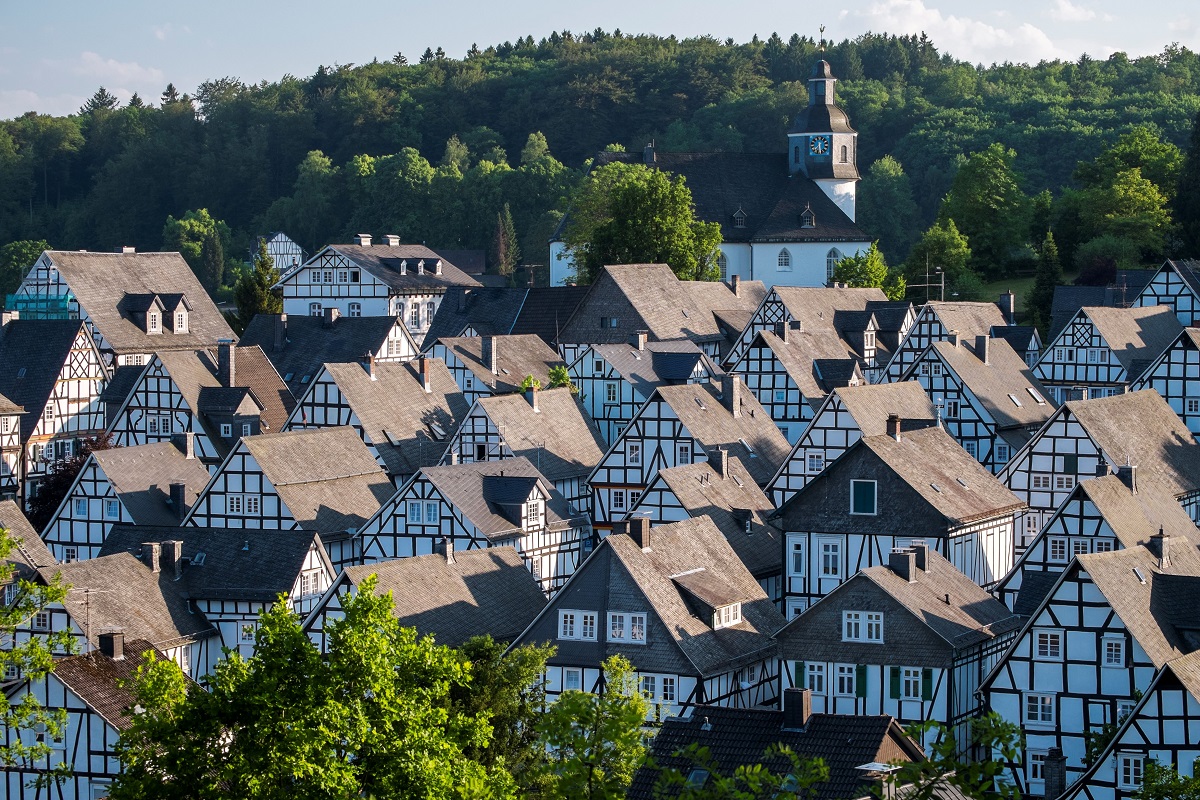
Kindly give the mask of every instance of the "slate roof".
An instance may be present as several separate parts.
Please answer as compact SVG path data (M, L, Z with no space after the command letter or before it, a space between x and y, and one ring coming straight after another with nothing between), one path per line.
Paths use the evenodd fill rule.
M528 293L527 288L491 287L474 288L454 286L447 290L426 333L424 341L430 344L441 338L462 336L469 325L479 335L505 335L510 333Z
M723 449L741 460L758 485L765 485L787 458L790 447L774 422L751 391L743 385L741 389L741 413L735 417L726 406L720 387L708 384L684 384L659 387L655 392L672 410L694 439L712 456L714 450Z
M478 381L489 387L497 394L519 392L522 381L530 374L544 386L549 384L549 372L552 367L565 365L558 353L537 336L528 334L497 336L492 337L499 372L493 374L482 358L484 337L454 337L442 338L437 342L452 352L473 374Z
M441 360L429 358L427 362L432 390L426 394L419 371L419 361L400 363L375 362L375 380L358 363L326 364L324 368L337 385L347 403L359 420L390 475L395 477L413 475L420 467L438 464L450 439L457 431L470 408L449 371Z
M349 426L252 436L242 439L241 444L254 458L302 529L323 533L343 531L361 526L393 493L392 485L356 432Z
M523 534L518 519L514 521L511 512L503 507L514 502L507 483L517 481L531 492L535 481L546 497L545 516L547 529L559 530L588 525L587 517L573 513L565 497L524 456L493 462L480 462L425 468L420 474L432 484L446 501L453 506L485 536L494 541Z
M340 315L328 328L321 317L291 315L286 317L286 339L282 350L274 349L275 327L280 315L256 315L244 332L238 348L257 344L296 397L300 396L324 363L355 363L367 353L378 353L385 346L390 332L398 325L397 318L384 316L349 317ZM410 340L412 352L419 350L402 324L398 326Z
M23 408L20 436L22 444L29 439L38 423L64 365L68 362L72 347L85 323L78 320L16 320L11 321L0 330L0 392L11 402Z
M1026 353L1038 343L1036 328L1032 326L1014 325L994 326L990 333L993 339L1006 341L1018 355L1023 358Z
M57 562L38 534L32 527L19 506L12 500L0 500L0 529L6 530L19 543L9 554L8 562L15 565L18 577L29 580L39 568L54 566Z
M237 339L187 263L179 253L105 253L62 251L47 251L50 260L69 286L71 293L109 347L117 354L158 352L175 349L196 349L213 346L221 339ZM156 294L163 298L183 294L190 308L187 333L147 334L121 305L126 295Z
M1057 286L1052 299L1051 318L1047 341L1052 341L1081 308L1087 306L1101 306L1113 308L1128 308L1155 276L1159 270L1138 269L1134 270L1118 270L1113 284L1105 287L1097 286Z
M765 330L757 333L757 339L772 352L802 393L804 398L813 408L817 408L830 391L856 382L864 383L858 353L833 331L788 330L786 343L773 331Z
M185 598L212 600L274 602L279 594L291 594L311 547L315 544L320 557L327 565L331 574L335 572L317 535L311 531L238 529L129 525L114 525L99 552L100 557L122 553L140 556L142 542L182 541L182 558L186 560L178 585ZM163 567L173 576L174 567Z
M528 289L525 301L509 333L514 334L536 334L549 344L556 345L560 333L589 290L588 286L556 286L554 287L533 287Z
M452 562L439 553L346 568L344 579L356 587L370 574L378 575L377 595L392 591L395 615L403 626L415 628L421 635L432 634L438 644L458 647L474 636L488 634L497 642L509 642L516 638L546 605L546 598L518 552L511 546L454 552ZM419 585L421 591L411 591Z
M137 525L178 525L182 517L181 512L170 504L172 483L181 483L185 485L186 508L190 508L209 481L210 475L203 462L196 458L187 459L178 447L169 441L135 446L93 451L90 455L106 478L124 507Z
M961 340L971 340L980 335L989 335L992 328L1006 325L1006 320L998 305L990 302L938 301L929 301L925 305L935 314L948 332L958 332Z
M591 349L608 363L625 381L629 382L642 397L648 397L657 386L686 381L697 363L704 361L715 375L721 372L694 342L684 339L668 341L647 341L644 350L638 350L632 343L600 344L592 345Z
M100 395L100 402L104 405L106 417L106 427L110 427L115 420L120 409L124 406L130 395L136 387L146 369L146 365L122 365L114 368L111 376Z
M0 415L15 414L20 414L24 412L24 408L3 395L0 393Z
M843 387L836 389L836 394L865 437L885 434L888 415L893 413L898 414L902 421L902 430L912 430L936 424L936 412L931 402L917 381L903 381L891 383L862 385L855 387Z
M1108 308L1099 306L1080 308L1080 313L1086 315L1123 367L1131 380L1141 374L1153 359L1177 339L1183 328L1173 310L1166 306L1157 306L1130 308Z
M987 364L983 362L977 350L977 343L973 340L955 345L948 341L935 342L931 347L995 421L999 429L1039 426L1051 416L1056 408L1048 392L1034 376L1021 354L1015 352L1008 342L1002 339L990 339L988 343ZM916 368L915 364L906 377L910 377ZM1017 398L1019 405L1012 400L1010 394Z
M133 554L118 553L110 556L73 562L38 570L43 579L49 581L57 574L61 575L63 583L72 587L63 604L77 626L85 631L90 644L97 645L99 633L120 628L128 639L144 639L163 649L168 649L183 642L216 635L217 631L202 614L192 610L171 573L153 572Z
M524 394L504 395L481 398L476 402L501 432L505 443L514 455L526 457L551 482L577 477L586 477L601 460L607 448L594 423L569 388L538 391L537 398L539 410L535 412Z
M456 249L436 248L435 253L445 262L449 262L470 276L476 276L484 274L486 267L486 252L481 249Z
M652 759L659 768L674 769L687 777L693 766L691 760L676 753L693 744L707 748L721 775L730 775L739 767L763 763L772 773L782 775L791 772L792 762L783 755L764 761L764 754L770 746L782 743L802 758L822 758L829 769L829 779L814 786L813 800L842 800L872 796L872 787L878 783L858 767L872 762L909 761L924 760L920 746L907 737L894 718L887 716L812 714L803 729L784 729L784 711L707 706L697 706L689 717L672 717L664 721L651 742ZM626 795L629 800L651 800L659 797L652 791L658 772L651 766L644 766L637 771Z
M479 282L447 260L440 258L436 252L422 245L400 245L374 244L366 246L347 244L337 244L327 246L302 265L290 269L282 275L278 285L285 283L300 270L313 263L329 252L340 254L371 274L395 292L436 292L453 285L470 286L480 286ZM418 274L418 263L424 259L425 265L424 274ZM440 275L435 273L435 265L440 259L443 271ZM401 274L401 261L407 261L406 273Z
M133 684L139 668L146 663L145 654L152 651L159 661L167 660L165 655L157 649L153 643L144 639L126 639L123 643L124 657L117 661L95 650L86 654L70 656L56 661L52 675L116 730L123 731L129 727L131 720L130 712L137 700Z

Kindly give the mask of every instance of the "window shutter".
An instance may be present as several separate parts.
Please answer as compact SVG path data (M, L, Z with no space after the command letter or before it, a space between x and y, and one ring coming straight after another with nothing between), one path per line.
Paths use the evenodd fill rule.
M1074 475L1078 473L1078 455L1064 455L1064 472Z
M890 670L890 697L893 699L900 699L901 695L901 671L899 667L893 666L889 668Z
M808 687L806 664L805 662L794 662L796 671L793 677L793 682L796 687L803 689Z
M856 666L856 679L855 683L856 697L863 698L867 698L867 666L861 664Z
M927 701L933 699L933 670L929 668L922 669L922 699Z

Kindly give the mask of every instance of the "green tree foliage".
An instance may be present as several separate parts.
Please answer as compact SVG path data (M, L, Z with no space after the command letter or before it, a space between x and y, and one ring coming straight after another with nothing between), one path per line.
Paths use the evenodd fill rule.
M202 283L213 293L221 286L225 268L225 256L219 233L215 226L205 232L201 245L201 258L202 270L200 275Z
M224 253L230 241L230 230L224 222L214 219L207 209L189 210L179 219L168 216L162 231L162 250L180 252L202 284L212 294L219 288L223 270Z
M1137 248L1141 258L1156 258L1162 251L1172 223L1167 205L1167 199L1156 185L1142 176L1138 167L1115 173L1107 184L1090 187L1082 192L1083 208L1080 221L1090 235L1087 239L1108 236L1127 241Z
M538 724L541 740L548 749L547 762L543 769L546 788L543 796L549 800L616 800L623 798L635 772L645 758L646 750L642 737L641 727L649 710L649 705L639 692L632 666L623 656L612 656L602 663L605 686L597 693L570 690L563 692L544 714Z
M65 630L18 640L15 633L18 628L27 628L31 619L39 612L53 604L64 601L69 588L57 574L47 583L19 579L12 556L20 541L0 527L0 586L15 584L17 588L11 603L0 604L0 634L6 645L0 649L0 675L11 669L19 670L22 677L35 685L53 670L53 652L72 652L75 644L70 632ZM67 725L66 709L48 710L29 691L4 703L3 722L4 739L0 746L0 766L32 769L48 764L49 769L39 774L33 783L47 791L52 785L70 774L70 766L64 762L53 763L55 755L51 742L62 737ZM26 733L35 729L45 731L46 735L39 742Z
M682 280L716 280L719 276L717 258L721 235L719 224L701 222L695 217L691 194L682 177L671 177L656 169L617 162L600 167L589 176L576 198L564 237L564 243L573 252L579 283L590 283L605 264L667 263Z
M971 267L971 248L967 237L960 232L953 219L946 219L934 223L921 237L912 249L905 265L905 274L909 285L936 284L944 277L945 287L945 299L950 300L957 294L962 300L977 299L972 295L982 286L979 277ZM939 286L926 286L920 289L914 289L913 301L923 301L927 299L942 299Z
M243 331L256 314L275 314L282 313L283 306L281 294L271 288L279 281L280 273L274 264L274 260L268 253L265 239L260 239L257 253L251 269L242 273L234 286L234 296L237 307L237 318Z
M1058 249L1052 232L1047 231L1038 252L1037 272L1034 285L1026 304L1032 323L1045 335L1050 324L1053 298L1056 287L1066 282L1059 258Z
M833 280L851 287L862 288L881 287L890 299L902 299L906 291L906 278L898 271L889 269L883 254L879 248L878 242L873 242L866 252L853 256L843 257L834 269Z
M830 771L823 759L800 757L784 745L772 746L763 755L763 762L787 761L787 769L773 771L764 763L739 766L729 773L722 775L721 766L713 757L710 749L692 744L679 755L689 759L691 765L687 773L673 768L662 770L656 779L654 793L656 798L676 800L801 800L817 796L823 783L829 780ZM704 782L689 779L697 769L707 775Z
M1074 173L1075 179L1086 188L1111 186L1118 173L1138 168L1143 177L1155 185L1158 191L1169 199L1173 198L1177 189L1184 160L1183 152L1173 143L1166 141L1150 126L1142 125L1123 135L1113 145L1104 147L1093 161L1079 162Z
M915 800L938 800L947 794L957 793L973 800L1015 800L1021 796L1015 786L1003 779L1010 765L1018 759L1024 744L1019 726L1007 722L996 713L973 719L968 723L972 747L978 752L990 753L992 758L964 759L952 731L944 725L932 721L911 727L908 732L916 741L934 742L927 759L913 762L903 762L875 792L879 798L895 797L899 787L912 785L904 790L903 797Z
M107 433L81 440L71 456L57 460L51 463L35 495L27 501L28 508L27 515L31 524L36 530L42 530L50 521L69 491L88 456L92 451L109 449L113 446L111 438Z
M549 380L548 388L552 389L565 387L569 388L573 395L578 395L579 389L572 381L567 367L563 365L558 366L551 367L548 374Z
M514 272L521 259L521 253L516 231L509 204L505 203L502 211L497 213L495 235L494 233L492 252L493 266L499 274L505 277L511 285Z
M1179 227L1183 255L1191 257L1200 252L1200 111L1198 111L1192 126L1190 141L1181 169L1174 205L1174 214Z
M886 257L896 263L904 261L915 239L918 210L913 197L911 183L900 162L888 155L873 163L859 187L855 221L871 236L875 237Z
M1197 764L1193 764L1193 777L1185 777L1172 767L1161 765L1155 760L1147 760L1144 765L1142 786L1133 796L1139 800L1200 800L1200 771Z
M0 247L0 298L14 292L19 286L25 275L43 251L51 249L49 243L44 240L22 240L8 243Z
M983 276L991 278L1002 276L1026 242L1030 209L1030 202L1021 190L1014 168L1016 152L997 143L971 155L960 167L942 204L939 221L953 220L971 243L972 265Z

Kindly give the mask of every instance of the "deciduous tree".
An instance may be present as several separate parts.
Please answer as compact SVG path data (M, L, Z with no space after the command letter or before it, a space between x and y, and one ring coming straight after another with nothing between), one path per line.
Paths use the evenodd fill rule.
M1200 111L1193 122L1190 141L1181 170L1174 205L1175 217L1179 225L1181 242L1184 256L1194 257L1200 253Z
M960 167L939 212L939 222L953 219L962 233L967 236L971 244L973 266L983 276L993 278L1002 276L1016 254L1025 246L1028 230L1029 200L1021 190L1013 165L1016 158L1015 151L997 143L971 155Z
M905 267L905 274L910 285L915 284L939 283L939 275L944 276L945 296L940 296L938 287L926 287L914 296L914 300L935 299L950 299L957 292L962 299L975 299L965 296L977 290L981 283L978 276L970 266L972 253L969 241L959 230L953 218L937 222L926 231L912 249Z
M44 240L22 240L7 243L0 248L0 298L16 291L28 270L34 263L43 251L51 249L49 243Z
M898 264L905 259L914 240L917 227L918 209L914 200L910 181L899 161L888 155L873 163L862 181L858 194L856 221L869 235L875 237L887 258Z

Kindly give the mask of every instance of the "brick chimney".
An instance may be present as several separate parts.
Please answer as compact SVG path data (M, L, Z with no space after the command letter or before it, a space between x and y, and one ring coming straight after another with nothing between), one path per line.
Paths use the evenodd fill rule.
M451 564L455 563L454 548L453 540L446 537L442 537L435 543L435 552L443 557L447 562Z
M335 306L324 308L322 318L322 327L326 329L332 328L340 316L340 310Z
M273 350L277 352L281 351L285 348L287 341L287 314L280 314L272 315L273 319Z
M1044 800L1055 800L1065 793L1066 787L1066 767L1067 759L1061 748L1055 747L1049 749L1045 757L1043 769L1044 779Z
M219 339L218 344L218 379L221 385L227 388L235 385L236 377L236 357L234 345L232 339Z
M886 429L887 434L897 441L901 441L901 419L898 413L889 413L887 418Z
M976 356L984 365L989 365L990 349L990 336L986 335L977 335L975 344Z
M916 564L916 552L910 548L896 548L889 553L889 568L900 577L910 583L917 583L920 571Z
M651 525L649 517L637 516L628 519L628 531L635 544L643 550L651 550Z
M630 346L639 351L644 351L646 348L648 336L648 331L640 330L630 335Z
M729 452L724 448L719 448L714 455L713 460L713 466L722 480L728 479L730 474L729 469Z
M812 714L812 691L807 688L785 688L783 702L783 730L804 730Z
M184 432L171 435L171 443L184 455L185 459L195 459L195 434L192 432Z
M734 418L740 418L742 414L742 393L744 385L740 376L725 374L722 378L722 401L725 407Z
M355 238L358 246L367 247L372 245L372 238L371 234L358 233Z
M188 510L186 500L186 484L181 482L172 482L169 486L170 495L169 496L170 503L178 519L182 522Z
M540 413L538 398L539 391L536 385L531 385L524 393L526 399L535 413Z
M429 358L425 355L421 355L418 360L418 365L423 391L427 394L432 393L430 366Z
M142 544L142 561L155 573L160 572L161 550L161 544L157 542L146 542Z
M123 631L119 630L106 631L101 632L98 637L99 650L101 654L115 661L120 661L124 659L123 648Z
M1128 488L1131 493L1136 494L1137 490L1136 472L1137 468L1135 465L1128 464L1117 467L1117 474L1122 483Z
M499 374L498 359L498 346L497 337L493 336L484 336L482 339L482 361L492 374Z
M1170 542L1170 537L1166 535L1161 524L1158 532L1151 536L1148 548L1152 554L1157 557L1160 571L1165 571L1169 569L1171 565Z

